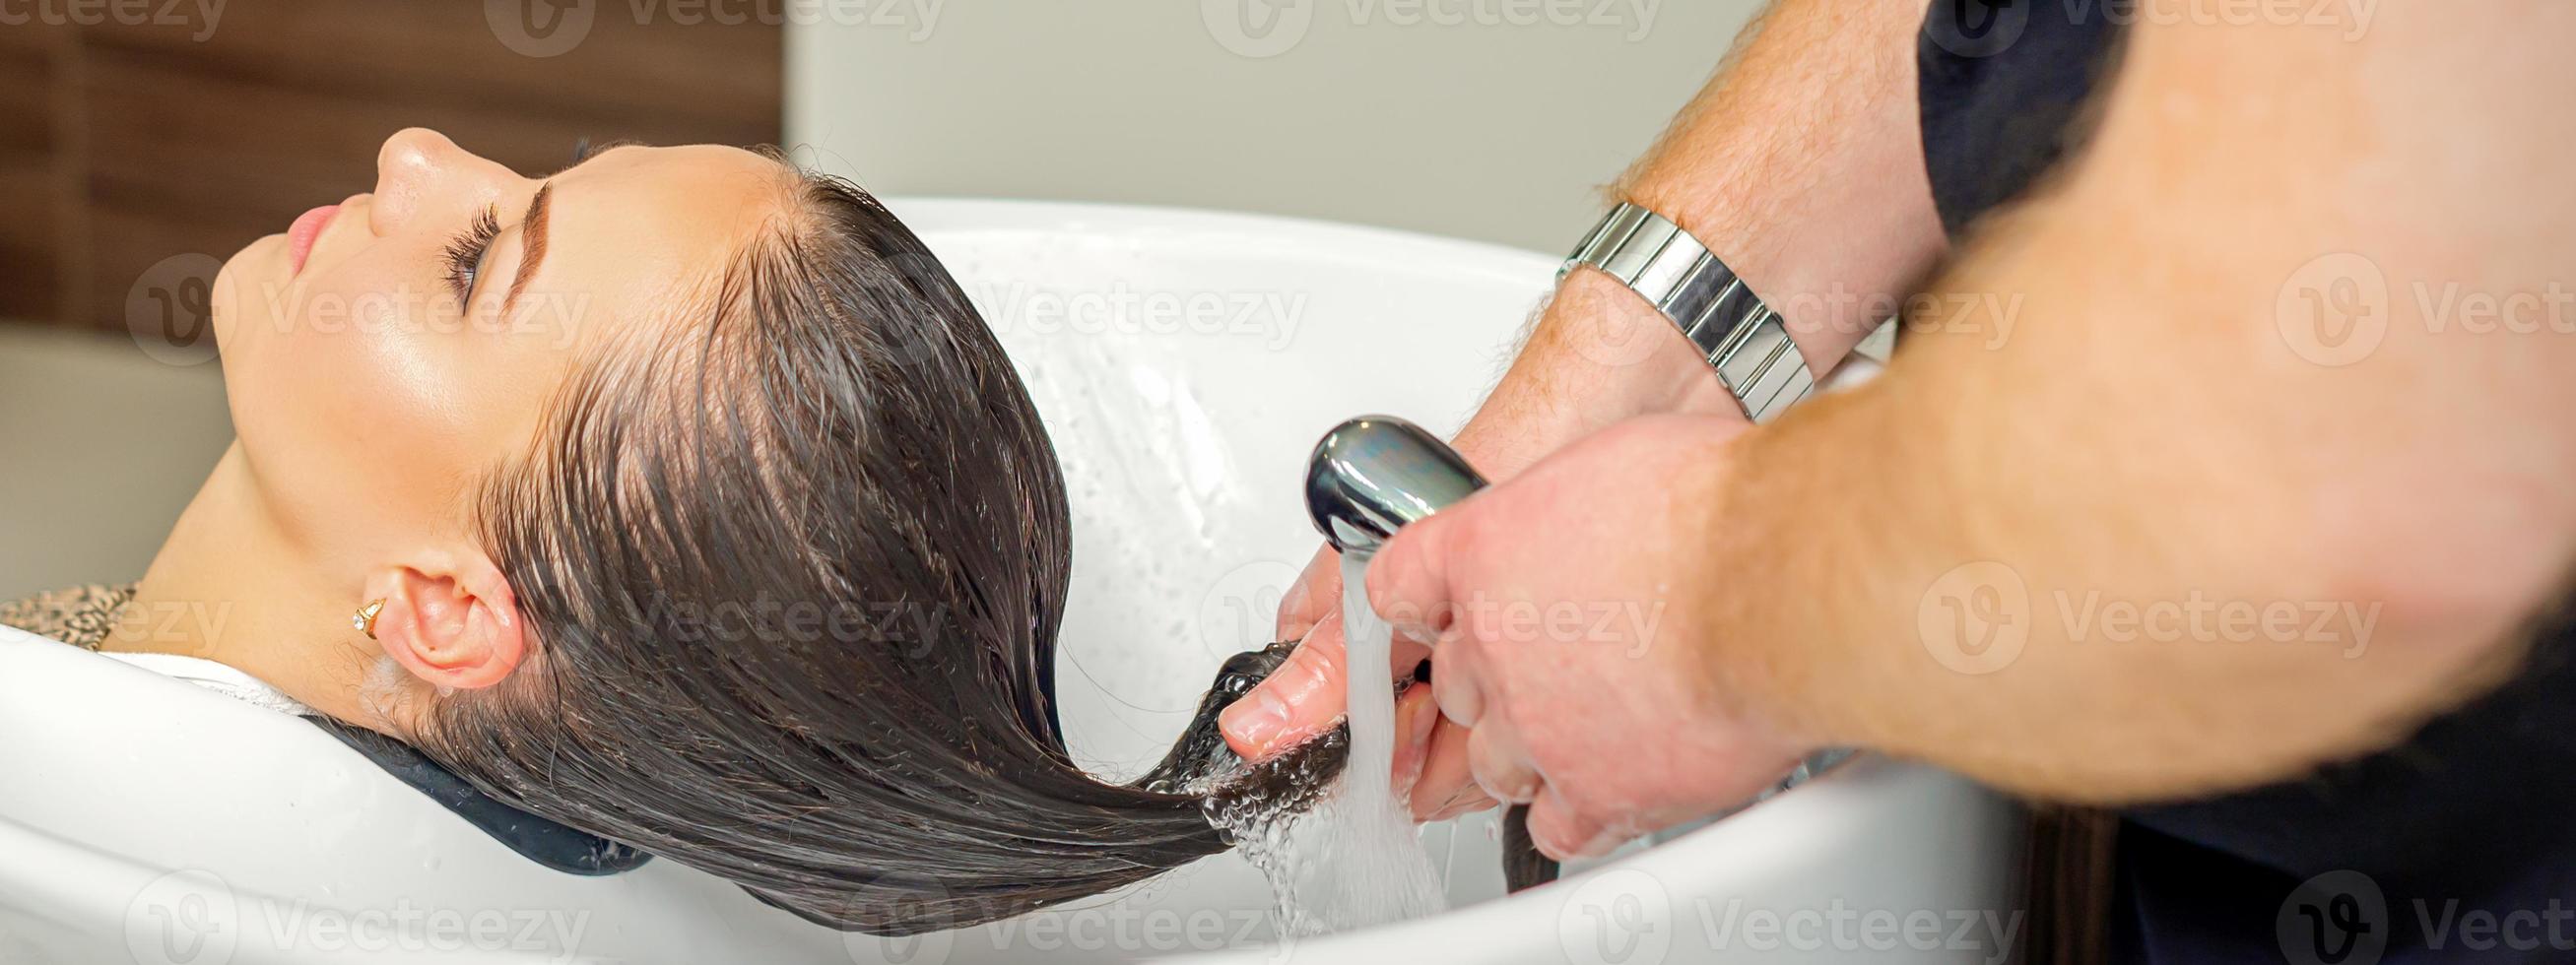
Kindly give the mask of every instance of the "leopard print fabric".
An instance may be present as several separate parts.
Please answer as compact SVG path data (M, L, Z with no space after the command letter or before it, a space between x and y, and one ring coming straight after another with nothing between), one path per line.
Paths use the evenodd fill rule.
M94 584L41 593L23 600L0 602L0 624L94 651L114 629L118 619L135 594L135 583L116 585Z

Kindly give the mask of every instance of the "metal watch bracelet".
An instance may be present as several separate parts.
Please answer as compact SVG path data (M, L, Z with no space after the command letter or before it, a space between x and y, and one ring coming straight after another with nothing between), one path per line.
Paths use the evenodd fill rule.
M1776 314L1733 271L1675 223L1638 205L1623 203L1612 209L1575 249L1559 273L1560 280L1580 266L1594 266L1630 288L1670 319L1698 349L1753 422L1765 422L1809 394L1816 382Z

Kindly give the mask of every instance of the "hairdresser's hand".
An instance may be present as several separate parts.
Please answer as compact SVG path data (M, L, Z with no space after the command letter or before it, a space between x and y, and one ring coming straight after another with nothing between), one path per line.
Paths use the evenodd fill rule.
M1346 654L1341 613L1327 614L1301 642L1298 658L1283 666L1264 682L1266 691L1301 706L1329 704L1338 713L1345 703L1347 675L1342 670ZM1413 686L1399 697L1394 720L1397 739L1392 771L1398 789L1421 784L1413 779L1419 774L1436 725L1443 723L1428 686ZM1387 680L1407 673L1430 654L1428 646L1399 637L1391 642L1391 665ZM1315 726L1286 733L1272 751L1286 749L1331 727L1337 720L1327 718ZM1475 788L1467 782L1462 758L1454 778L1443 778L1449 794L1464 786L1473 794ZM1427 815L1442 801L1417 803L1416 814ZM1475 792L1476 807L1490 807L1494 802ZM1221 728L1229 718L1220 716Z
M1747 799L1786 772L1813 744L1773 727L1728 693L1726 668L1718 616L1700 609L1704 587L1725 576L1705 571L1711 543L1721 538L1720 495L1740 421L1697 416L1642 417L1588 437L1507 481L1401 531L1371 565L1369 596L1402 634L1435 641L1432 691L1447 722L1468 728L1464 753L1477 785L1500 800L1533 802L1529 828L1541 850L1558 858L1598 854L1638 835L1699 817Z
M1531 331L1528 340L1496 387L1451 443L1489 481L1500 482L1578 438L1637 415L1666 412L1702 413L1741 421L1741 411L1723 385L1711 377L1703 357L1659 312L1606 275L1589 269L1571 274ZM1337 554L1329 546L1321 547L1283 597L1276 639L1298 639L1340 607L1341 579Z
M1600 273L1585 270L1570 276L1489 398L1452 443L1487 479L1499 482L1581 436L1643 412L1699 412L1741 421L1733 399L1707 372L1705 362L1656 310ZM1300 649L1260 688L1226 712L1220 726L1236 752L1257 759L1277 753L1330 727L1344 712L1345 678L1342 643L1337 624L1342 592L1338 554L1321 547L1284 596L1275 639L1303 639ZM1494 806L1468 778L1465 729L1435 719L1413 792L1413 811L1418 820L1440 820ZM1405 674L1426 652L1399 640L1393 648L1391 674ZM1398 779L1404 778L1407 760L1399 758Z

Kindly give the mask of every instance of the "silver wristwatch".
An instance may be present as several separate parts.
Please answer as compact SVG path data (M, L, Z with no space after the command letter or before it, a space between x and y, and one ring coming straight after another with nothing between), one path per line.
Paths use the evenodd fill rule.
M1767 421L1810 393L1815 381L1779 319L1736 274L1675 223L1635 204L1621 203L1583 239L1558 274L1560 279L1583 265L1598 268L1635 291L1671 320L1701 351L1720 379L1755 423Z

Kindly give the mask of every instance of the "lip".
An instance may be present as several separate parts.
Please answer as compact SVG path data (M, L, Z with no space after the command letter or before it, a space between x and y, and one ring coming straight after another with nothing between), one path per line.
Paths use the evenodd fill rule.
M287 231L287 253L290 264L290 274L299 274L318 238L340 210L341 205L333 204L313 208L298 216Z

